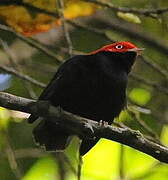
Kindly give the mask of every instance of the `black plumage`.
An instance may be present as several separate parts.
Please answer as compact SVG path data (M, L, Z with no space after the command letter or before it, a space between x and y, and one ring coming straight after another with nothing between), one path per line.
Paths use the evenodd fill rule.
M128 75L135 60L137 53L132 51L118 52L101 51L88 55L80 55L72 57L63 64L61 66L47 87L42 93L39 99L42 100L48 100L54 106L60 106L65 110L72 113L97 121L102 120L112 124L114 118L119 115L119 114L124 107L126 103L126 91ZM68 144L70 134L60 127L47 119L42 118L39 124L33 131L36 142L46 147L46 150L64 150ZM83 139L80 149L80 154L83 155L89 151L96 143L100 139ZM38 117L33 114L29 118L30 123L34 122Z

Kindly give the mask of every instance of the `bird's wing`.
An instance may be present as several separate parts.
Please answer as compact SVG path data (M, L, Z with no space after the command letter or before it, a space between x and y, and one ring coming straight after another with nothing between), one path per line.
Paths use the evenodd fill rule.
M41 95L40 94L39 100L46 100L51 101L53 100L53 96L58 95L58 97L60 96L63 86L67 86L67 84L73 84L75 79L77 68L73 67L74 68L69 67L74 65L74 63L73 62L82 58L82 55L78 56L75 56L70 59L63 64L58 70L55 75L52 79L48 85L44 90ZM33 123L38 117L37 115L33 114L31 114L28 119L29 124L30 123ZM54 100L54 104L59 104L55 98Z

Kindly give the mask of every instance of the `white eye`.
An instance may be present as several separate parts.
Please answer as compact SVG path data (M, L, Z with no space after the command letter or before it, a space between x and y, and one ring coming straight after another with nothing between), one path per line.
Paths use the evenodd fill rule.
M123 45L116 45L115 48L118 49L122 49L123 47Z

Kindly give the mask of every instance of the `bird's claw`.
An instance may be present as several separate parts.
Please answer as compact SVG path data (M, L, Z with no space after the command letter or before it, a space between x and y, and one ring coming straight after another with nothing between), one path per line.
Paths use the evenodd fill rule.
M95 138L94 131L92 125L88 123L86 123L84 124L85 128L83 129L85 129L83 133L83 134L85 137L87 133L87 137L91 138L91 139Z
M99 126L104 127L108 126L108 122L101 120L98 122Z

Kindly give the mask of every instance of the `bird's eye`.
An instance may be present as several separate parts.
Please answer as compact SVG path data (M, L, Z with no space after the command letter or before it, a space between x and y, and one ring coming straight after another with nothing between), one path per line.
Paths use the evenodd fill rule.
M118 49L122 49L123 47L123 45L116 45L115 48Z

